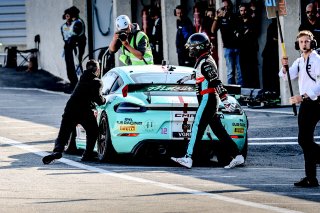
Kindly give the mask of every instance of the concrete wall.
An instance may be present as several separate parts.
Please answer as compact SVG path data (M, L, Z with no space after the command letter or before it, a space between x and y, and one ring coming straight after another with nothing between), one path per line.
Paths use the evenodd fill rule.
M298 32L298 28L301 22L301 16L300 12L301 10L300 5L300 1L292 1L286 0L287 6L287 16L280 17L280 21L281 23L283 36L287 52L287 55L289 59L289 67L294 61L294 60L300 56L299 52L295 50L294 43L296 39L296 36ZM289 100L290 94L289 85L287 81L284 81L281 77L280 82L281 104L283 105L287 105L289 104ZM299 94L298 86L298 82L297 79L292 81L293 92L295 96L296 95ZM282 52L279 48L280 54L278 55L282 56ZM281 48L281 46L279 43L279 47ZM279 65L281 61L279 59ZM280 67L282 66L281 64Z
M94 5L93 3L93 39L94 37L93 45L94 45L93 49L95 49L108 46L112 39L114 30L113 4L111 0L96 0ZM95 51L95 58L97 58L99 51ZM98 23L100 26L100 31L99 28Z
M40 51L39 66L43 69L48 71L55 75L65 79L67 79L65 64L64 59L62 56L64 43L63 42L60 30L60 28L63 23L62 17L64 10L74 5L79 8L81 12L80 17L85 21L87 20L86 15L86 9L85 0L27 0L26 3L27 36L27 48L35 48L34 37L35 35L39 34L41 39L40 46Z

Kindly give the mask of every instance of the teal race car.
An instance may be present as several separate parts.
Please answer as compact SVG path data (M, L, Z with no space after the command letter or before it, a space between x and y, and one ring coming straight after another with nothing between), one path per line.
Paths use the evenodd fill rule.
M175 83L183 77L194 72L193 68L178 66L144 65L141 66L126 66L113 68L102 77L103 85L103 93L106 99L106 104L96 107L96 115L99 128L99 137L95 148L97 152L100 161L108 161L120 154L129 154L134 156L147 157L171 156L184 155L188 141L191 135L191 129L198 105L195 90L195 80L190 80L182 84ZM248 123L246 115L242 109L236 111L231 113L225 110L223 104L220 102L219 113L222 123L245 157L247 154L247 135ZM199 156L202 158L209 159L216 155L214 145L217 139L208 126L206 132L202 139L195 148L194 156ZM78 124L76 142L77 148L84 149L86 142L86 137L85 130ZM240 88L234 87L226 87L230 94L232 90L240 91ZM229 97L230 102L238 103L234 96Z

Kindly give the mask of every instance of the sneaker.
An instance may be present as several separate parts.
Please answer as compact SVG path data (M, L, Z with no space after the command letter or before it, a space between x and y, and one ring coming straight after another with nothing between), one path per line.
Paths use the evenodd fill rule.
M57 159L60 159L62 157L62 153L58 152L53 152L53 153L42 158L42 162L45 164L49 164L53 162Z
M294 186L299 187L318 187L319 185L317 178L310 178L307 177L303 178L299 181L294 183Z
M181 158L177 158L171 157L171 161L172 160L176 162L185 167L190 169L192 166L193 161L192 160L190 157L185 157L187 156Z
M230 169L236 167L236 166L244 164L244 157L242 155L238 155L229 163L230 164L224 167L226 169Z

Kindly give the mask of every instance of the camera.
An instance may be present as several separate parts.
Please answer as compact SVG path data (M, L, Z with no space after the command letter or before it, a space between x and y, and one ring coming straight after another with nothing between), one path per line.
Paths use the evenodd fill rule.
M128 37L127 33L124 31L120 31L116 33L119 34L119 39L122 41L126 41Z

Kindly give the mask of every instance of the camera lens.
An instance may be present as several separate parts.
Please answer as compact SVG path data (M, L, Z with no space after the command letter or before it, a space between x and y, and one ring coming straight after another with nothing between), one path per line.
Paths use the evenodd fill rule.
M123 41L127 40L127 34L122 32L122 33L119 34L119 38L122 42Z

